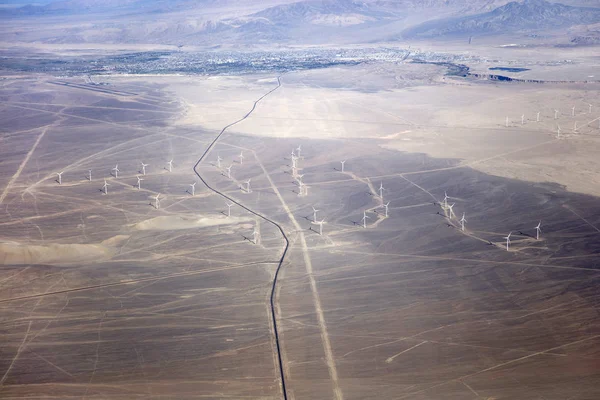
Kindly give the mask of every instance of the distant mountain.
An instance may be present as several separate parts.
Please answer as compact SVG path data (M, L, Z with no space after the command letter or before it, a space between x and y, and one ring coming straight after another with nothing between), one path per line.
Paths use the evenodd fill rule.
M0 35L7 41L66 43L148 43L208 46L225 46L370 43L400 39L438 38L455 35L472 35L539 32L593 25L600 21L600 0L561 0L574 5L568 5L539 0L525 0L521 2L506 0L210 0L58 0L45 5L0 9ZM598 30L574 29L571 37L580 37L574 43L592 43ZM580 5L597 4L599 8L584 7Z
M585 25L600 22L600 8L570 6L558 3L553 3L543 0L526 0L522 2L511 2L486 13L481 14L430 21L409 29L403 32L403 37L430 37L449 36L463 34L476 34L480 35L502 33L510 33L560 29L578 25Z

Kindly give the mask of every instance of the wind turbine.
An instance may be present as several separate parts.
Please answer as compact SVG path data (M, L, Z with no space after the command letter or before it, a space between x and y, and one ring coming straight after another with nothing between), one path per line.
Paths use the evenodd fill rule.
M448 206L447 200L449 197L447 195L446 191L443 193L445 194L444 198L443 202L444 200L444 208L447 208Z
M465 227L465 222L467 222L467 220L465 218L465 214L464 212L460 221L461 225L461 229L464 233Z
M559 112L556 108L554 111L554 118L555 120L559 118L558 117Z
M228 213L227 217L230 217L231 215L231 207L235 204L233 203L228 203L226 204L228 207Z
M313 222L315 222L316 224L317 218L317 212L321 210L316 209L313 205L312 210L313 208Z
M150 164L146 164L142 162L141 164L142 168L142 173L145 177L146 173L146 169L145 168Z
M592 112L592 104L588 103L589 109L588 113L591 114Z
M168 168L169 172L172 172L173 160L172 158L168 163L169 169Z
M60 172L55 174L59 175L58 176L58 181L59 185L62 184L62 174L65 172L63 171Z
M509 251L509 244L511 243L510 238L510 237L512 233L511 231L506 238L505 236L504 239L506 239L506 250Z
M577 121L575 121L574 124L573 133L578 133Z
M323 236L322 235L323 225L325 223L325 219L322 220L317 222L316 222L319 226L319 235Z
M346 160L342 160L344 161L341 161L341 172L344 172L344 168Z
M221 163L222 159L219 154L217 157L217 167L220 168L221 168Z
M382 200L383 198L383 192L385 189L382 182L380 182L379 192L379 196Z
M572 109L572 115L574 118L575 114L575 106L573 106Z
M155 208L158 209L160 208L160 202L159 198L160 194L159 192L154 198L155 202Z
M103 188L105 196L107 193L107 189L109 185L106 180L107 179L104 179L104 183Z
M540 122L540 112L537 112L536 118L536 122Z
M455 217L455 214L453 210L453 208L455 205L455 203L451 204L453 205L448 205L448 207L446 208L448 208L450 212L450 216L448 217L452 218L453 214Z
M139 177L139 176L136 175L137 181L137 187L139 191L141 188L141 181L145 179Z
M111 170L114 171L115 175L115 178L118 178L118 174L119 170L118 168L118 164L116 164L116 166Z
M194 196L195 194L195 186L197 182L195 182L191 184L188 185L191 187L191 195Z
M240 165L244 164L243 163L244 156L243 155L243 151L241 151L239 156L240 160Z
M251 179L248 179L246 182L247 187L246 188L246 192L249 193L251 192L250 185Z
M508 115L505 119L505 127L508 127L509 125L509 120Z
M233 164L230 165L230 166L226 168L227 172L228 175L227 175L230 180L231 178L231 171Z
M536 240L539 240L539 236L541 232L541 221L539 221L538 225L535 227L536 231Z
M561 129L559 125L557 123L557 139L560 139Z
M523 114L522 113L521 120L522 125L524 125L525 119L525 115Z
M388 215L388 210L390 202L383 204L383 206L385 209L385 216L387 219Z
M91 183L92 180L92 170L90 169L87 171L89 172L88 179Z
M363 213L363 217L361 221L363 222L363 228L366 228L367 227L366 222L366 220L370 218L370 217L367 216L366 211L366 209Z

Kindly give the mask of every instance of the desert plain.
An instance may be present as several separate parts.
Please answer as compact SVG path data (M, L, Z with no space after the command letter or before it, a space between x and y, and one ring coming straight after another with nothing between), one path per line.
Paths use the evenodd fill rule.
M446 76L446 66L406 63L363 64L274 74L179 76L106 75L99 78L105 85L89 85L80 78L37 75L4 75L0 89L0 399L281 399L378 399L597 399L600 395L600 200L600 82L526 83ZM579 54L585 62L567 68L588 76L598 59ZM563 72L527 70L524 78L545 80ZM515 59L528 57L517 49L513 50Z

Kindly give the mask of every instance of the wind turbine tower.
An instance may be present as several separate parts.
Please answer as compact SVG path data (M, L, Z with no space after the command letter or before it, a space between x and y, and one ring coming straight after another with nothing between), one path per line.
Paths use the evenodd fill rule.
M344 172L344 169L346 160L342 160L344 161L341 161L341 172Z
M116 166L111 170L115 172L114 173L115 178L118 178L118 174L119 170L118 168L118 164L116 164Z
M506 238L505 236L504 239L506 239L506 250L509 251L509 244L511 243L510 238L510 237L512 233L511 231Z
M366 213L366 209L364 212L363 210L363 216L362 220L363 224L363 228L366 228L367 227L366 222L367 218L368 220L369 218Z
M104 194L107 195L107 189L109 185L106 180L107 179L104 179L104 183L103 188Z
M142 168L142 173L145 177L146 173L146 167L150 164L146 164L142 162L141 164Z
M139 177L139 176L136 175L137 181L137 189L140 190L141 188L141 181L145 179Z
M62 174L65 172L63 171L60 172L55 174L59 175L58 176L58 181L59 185L62 184Z
M535 227L536 231L536 240L539 240L539 238L541 231L541 221L539 221L538 225Z
M191 188L191 195L194 196L195 196L195 186L197 182L195 182L189 185Z
M387 219L388 215L388 210L390 202L388 202L384 204L383 205L385 209L385 216Z
M312 208L313 210L313 222L317 223L317 212L320 211L313 206Z
M465 214L464 212L460 221L461 225L461 229L464 233L465 227L465 222L467 222L467 220L465 218Z
M172 172L173 160L172 158L168 163L168 171L171 172Z

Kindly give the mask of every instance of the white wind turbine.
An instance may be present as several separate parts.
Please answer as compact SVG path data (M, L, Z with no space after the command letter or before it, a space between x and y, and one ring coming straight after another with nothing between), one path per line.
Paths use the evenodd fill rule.
M141 165L142 167L142 171L141 171L144 176L146 175L146 167L150 164L146 164L142 162Z
M317 222L316 222L319 226L319 235L321 235L322 237L323 227L324 222L325 224L325 219L322 220Z
M448 206L447 199L448 201L449 196L447 196L446 190L444 193L445 194L444 197L444 201L443 199L444 204L444 208L447 208Z
M505 236L504 239L506 239L506 250L509 251L509 244L511 243L510 238L510 237L512 233L511 231L506 238Z
M508 115L505 119L505 127L508 127L509 125L509 119Z
M217 167L220 168L221 168L221 161L223 160L219 154L217 157Z
M388 215L388 210L390 202L386 202L388 203L383 204L383 206L385 209L385 216L387 219Z
M154 197L155 203L155 208L158 209L160 208L160 198L159 200L160 193L159 193Z
M541 221L539 221L538 225L535 227L536 231L536 240L539 240L539 236L541 232Z
M572 109L572 115L574 118L575 114L575 106L573 106Z
M56 173L58 175L58 179L57 180L60 186L61 183L62 185L62 175L64 172L65 171L60 171L62 172Z
M455 203L451 204L453 205L448 205L447 209L448 208L450 212L449 218L451 218L456 215L455 214L453 210L453 208L455 205Z
M116 166L111 170L114 171L115 177L116 178L118 178L118 174L119 170L118 168L118 164L116 164Z
M557 139L560 139L561 129L559 125L557 123Z
M248 179L246 182L246 192L249 193L251 192L251 188L250 185L251 179Z
M231 171L233 164L230 165L230 166L226 168L227 172L227 175L230 180L231 178Z
M346 160L342 160L344 161L341 161L341 172L344 172L344 169Z
M243 163L244 158L243 151L241 151L239 155L240 163L241 166Z
M195 186L197 182L195 182L191 184L188 185L191 187L191 195L194 196L195 194Z
M588 102L589 109L588 113L591 114L592 112L592 107L593 105L589 103Z
M136 175L137 181L137 189L140 190L141 188L141 181L144 180L144 179L139 176Z
M91 183L92 180L92 170L90 169L87 171L89 172L88 179Z
M313 211L313 222L315 222L316 224L317 218L317 212L321 210L316 209L313 205L312 209Z
M465 222L467 222L467 220L465 218L465 213L463 213L462 218L460 220L461 225L461 229L464 233L465 227Z
M559 112L556 108L554 111L554 118L555 120L559 118L558 117Z
M231 207L235 204L233 203L227 203L228 211L227 217L231 217Z
M105 196L107 193L107 189L109 185L106 180L105 178L104 181L103 189Z
M168 171L171 172L172 172L173 160L172 158L169 162L168 160Z
M536 118L536 122L540 122L540 112L537 112Z
M382 200L383 198L383 192L385 189L382 182L380 182L379 192L379 196Z
M367 227L366 222L367 219L369 219L371 218L367 216L366 211L366 209L363 213L363 217L361 221L362 221L363 225L363 228L366 228Z
M524 125L525 120L525 116L526 115L522 114L521 119L521 124Z
M577 121L575 121L574 124L573 133L578 133Z

